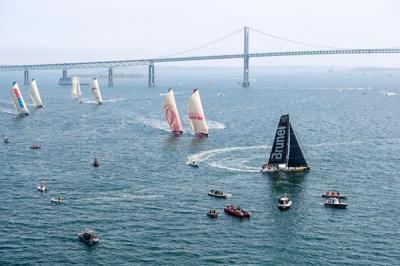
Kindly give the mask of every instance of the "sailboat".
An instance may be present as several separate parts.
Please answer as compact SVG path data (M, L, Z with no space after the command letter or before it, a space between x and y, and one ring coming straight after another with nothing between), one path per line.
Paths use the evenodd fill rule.
M73 77L72 80L71 96L76 100L79 100L80 103L82 103L83 99L80 87L80 84L79 77Z
M170 88L165 98L164 103L164 111L165 117L172 131L175 135L179 135L183 133L183 131L180 119L175 100L174 95L172 88Z
M208 137L208 129L205 118L199 93L198 89L194 89L192 95L189 100L187 105L189 121L193 130L196 135L200 136L204 136Z
M15 107L17 112L22 115L22 114L29 115L29 112L23 98L19 88L17 82L14 82L11 91L11 95L12 101Z
M96 102L96 103L100 105L103 104L102 96L101 95L99 86L97 78L93 78L92 83L92 95Z
M262 166L262 172L266 172L269 173L281 171L286 172L302 172L310 170L310 168L307 163L305 159L300 145L296 137L295 133L291 124L289 120L289 114L281 116L276 133L270 156L268 163L264 163Z
M32 79L31 83L30 84L30 95L34 105L38 108L40 108L44 107L44 106L41 99L37 85L35 79Z

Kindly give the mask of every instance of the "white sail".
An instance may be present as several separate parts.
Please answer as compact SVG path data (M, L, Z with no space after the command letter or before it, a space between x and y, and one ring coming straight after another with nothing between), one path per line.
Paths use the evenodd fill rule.
M76 77L77 81L77 92L79 101L82 102L83 98L80 86L80 81L79 77Z
M77 100L79 98L78 91L78 79L77 77L73 77L72 80L71 95L73 99Z
M24 114L29 115L29 112L23 98L17 83L15 81L11 90L11 96L12 100L17 112L20 114Z
M205 118L202 106L200 97L199 92L196 88L189 100L187 105L189 120L193 130L196 134L204 135L208 136L208 129Z
M174 133L182 133L183 131L179 115L174 97L173 89L169 89L164 101L164 111L165 117L169 125Z
M43 105L39 92L35 79L32 79L31 83L30 84L30 95L34 105L39 108L43 107Z
M97 78L93 78L92 83L92 95L95 100L97 103L98 104L103 104L102 96L101 95L99 86Z

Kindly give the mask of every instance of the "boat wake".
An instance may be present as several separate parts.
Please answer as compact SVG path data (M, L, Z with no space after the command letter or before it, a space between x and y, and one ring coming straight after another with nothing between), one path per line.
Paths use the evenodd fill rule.
M126 98L114 98L116 99L111 99L103 100L103 102L118 102L123 101L128 99Z
M4 108L0 108L0 113L4 113L13 115L17 115L18 114L10 109Z
M88 198L84 199L84 201L93 202L120 202L124 201L143 200L155 200L160 199L164 197L165 196L161 194L135 195L124 193L125 194L113 195L106 195L92 198Z
M139 124L145 124L143 125L147 126L164 131L170 132L171 130L167 124L166 123L166 122L155 119L145 117L138 115L135 116L137 122L141 123Z
M380 91L380 93L384 94L386 96L395 96L398 94L396 92L384 91Z
M209 129L224 129L225 127L226 126L222 123L212 120L207 120L207 125Z
M263 160L253 153L248 154L240 158L246 158L246 160L238 160L237 155L238 152L247 151L258 149L267 149L268 145L260 145L258 146L234 147L216 149L212 150L205 151L194 154L187 157L188 161L194 161L198 162L202 165L206 165L210 167L217 168L234 172L247 172L252 173L260 171L260 166L253 166L247 164L251 162L251 157L257 156L254 161L261 161ZM230 153L235 152L234 154ZM233 155L236 157L231 156Z

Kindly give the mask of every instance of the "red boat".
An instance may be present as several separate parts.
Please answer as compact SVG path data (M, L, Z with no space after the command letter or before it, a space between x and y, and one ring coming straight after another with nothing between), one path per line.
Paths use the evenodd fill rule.
M235 205L231 204L233 205L228 205L228 206L224 208L224 210L227 214L240 218L249 218L251 217L251 213L247 211L241 209L241 207L237 205Z

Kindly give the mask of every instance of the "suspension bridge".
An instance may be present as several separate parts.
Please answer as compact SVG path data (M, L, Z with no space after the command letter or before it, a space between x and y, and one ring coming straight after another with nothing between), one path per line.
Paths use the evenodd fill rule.
M148 65L148 86L151 87L155 86L155 63L176 62L210 60L239 59L243 59L243 78L242 87L250 87L249 78L249 64L250 58L270 57L304 56L327 55L339 55L362 54L400 54L400 48L350 49L321 46L299 42L276 36L254 29L254 31L279 40L307 46L322 48L318 50L306 50L267 52L249 53L249 27L245 27L239 31L243 31L244 35L243 42L243 53L237 54L210 55L200 56L175 57L178 55L196 50L220 41L238 32L238 30L228 35L207 44L170 56L155 58L131 60L105 61L66 63L44 64L14 65L0 65L0 72L19 71L24 71L24 84L29 84L29 71L54 70L62 70L62 77L59 81L68 80L68 76L67 71L73 69L104 68L108 69L108 85L113 87L113 69L117 68L141 65Z

